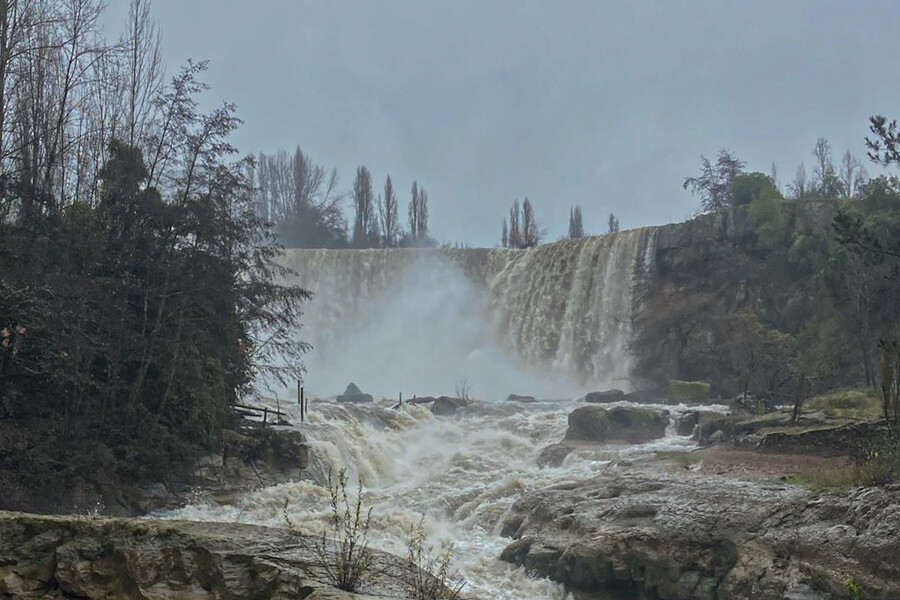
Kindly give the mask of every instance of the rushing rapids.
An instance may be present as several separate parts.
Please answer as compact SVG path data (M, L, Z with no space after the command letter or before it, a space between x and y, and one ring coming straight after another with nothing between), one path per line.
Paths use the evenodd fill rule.
M308 389L321 394L337 394L350 379L380 394L452 393L457 382L465 378L480 397L495 399L517 390L561 396L572 395L586 388L608 387L629 388L632 362L628 349L639 298L634 291L652 267L656 229L646 228L604 236L559 242L524 251L496 249L415 250L287 250L282 261L297 272L295 282L316 294L305 310L303 338L315 345L309 357Z
M537 600L566 598L565 589L547 580L528 577L525 571L497 560L508 540L500 536L500 527L513 502L524 492L584 479L606 469L619 469L621 459L639 459L657 450L686 450L694 444L670 430L666 438L639 445L608 445L570 454L559 468L539 468L536 460L542 448L564 438L568 413L582 402L560 401L520 404L512 402L474 403L454 418L436 417L425 407L407 404L395 411L387 401L369 405L344 405L329 401L313 401L307 422L297 427L308 437L312 455L304 480L260 489L231 506L193 505L166 516L173 518L285 526L286 517L303 532L320 535L328 517L327 470L349 468L354 490L357 480L363 484L364 503L374 508L370 539L373 546L403 556L410 530L423 516L432 543L453 542L456 567L468 581L466 597L482 599ZM299 421L295 406L287 409L295 423ZM675 414L684 407L667 406Z
M231 506L193 505L167 516L176 518L246 522L283 527L288 520L305 532L319 535L329 519L327 481L329 471L345 468L362 487L365 503L374 508L370 541L378 548L404 556L410 529L423 517L432 541L454 543L457 569L469 582L466 596L487 599L565 599L565 589L497 560L508 540L500 536L500 527L513 502L527 491L586 478L604 469L615 469L623 457L634 458L659 449L684 449L692 443L673 434L648 444L601 446L568 455L559 467L539 468L537 459L542 449L564 438L568 417L584 389L630 388L632 320L640 308L637 290L651 268L657 233L653 228L550 244L526 251L492 249L335 251L331 250L287 250L282 260L297 273L294 281L316 294L306 309L301 337L315 345L308 361L307 391L330 397L351 381L379 397L454 394L454 387L484 400L463 408L454 418L436 418L428 408L406 403L394 410L390 399L367 405L348 405L315 398L307 422L298 426L311 446L310 464L301 481L260 489ZM498 401L513 392L558 399L528 404ZM291 408L292 423L300 422L295 407Z

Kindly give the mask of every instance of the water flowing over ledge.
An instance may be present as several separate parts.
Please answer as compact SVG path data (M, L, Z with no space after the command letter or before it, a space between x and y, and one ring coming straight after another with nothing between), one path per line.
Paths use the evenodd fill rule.
M657 229L645 228L610 235L563 241L524 251L489 249L285 250L282 263L298 272L292 281L314 291L315 297L307 306L302 337L316 346L310 356L310 389L318 393L337 393L351 379L379 394L452 392L457 381L465 377L479 397L500 398L515 390L559 397L598 387L630 388L632 321L639 307L635 290L651 270Z

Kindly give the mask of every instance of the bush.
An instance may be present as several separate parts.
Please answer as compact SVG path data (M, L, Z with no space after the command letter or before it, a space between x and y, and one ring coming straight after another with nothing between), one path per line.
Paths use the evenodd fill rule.
M329 579L335 587L350 592L358 591L366 582L374 569L374 556L368 544L368 534L371 522L372 508L364 512L362 506L362 486L360 482L355 500L351 501L347 489L348 477L345 469L341 469L335 481L330 470L328 476L331 516L329 524L331 536L327 528L323 533L321 539L315 546L316 553Z
M669 380L668 385L669 399L674 400L682 400L698 402L709 399L710 389L710 384L706 382L693 382L674 380Z
M407 546L407 563L403 578L403 583L408 596L414 600L457 600L466 582L457 573L450 571L454 544L445 544L438 550L427 544L427 535L424 528L424 515L417 525L411 528Z

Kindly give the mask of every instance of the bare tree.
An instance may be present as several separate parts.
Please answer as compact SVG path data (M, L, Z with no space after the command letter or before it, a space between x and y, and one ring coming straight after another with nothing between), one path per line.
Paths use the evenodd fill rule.
M505 248L509 248L509 231L507 223L505 216L502 221L501 238L501 247Z
M371 174L365 166L359 166L357 172L352 194L355 210L355 217L352 235L353 245L360 248L372 246L377 238L377 223L375 215L374 196L372 185Z
M526 248L536 247L540 242L542 238L542 233L537 224L532 204L526 196L522 206L522 210L521 247Z
M386 178L384 186L384 195L379 197L378 205L383 241L383 245L387 247L396 247L400 234L400 228L398 212L399 211L398 202L390 176L389 174Z
M848 151L844 153L839 166L839 175L845 191L848 197L855 197L857 194L861 185L865 180L867 176L864 166Z
M808 190L808 184L807 175L804 163L801 163L797 168L794 179L788 187L788 192L791 197L795 199L798 199L804 196Z
M832 161L832 153L830 145L826 138L820 136L817 140L812 153L815 160L815 165L813 175L819 187L824 186L830 173L833 173L834 169Z
M121 44L127 52L128 68L128 107L127 128L129 145L143 148L153 107L152 103L162 87L164 74L161 44L161 33L151 15L151 0L131 0L128 16L128 29Z
M576 205L570 208L570 213L568 233L568 237L571 239L577 239L585 236L582 215L582 210L580 205Z
M608 233L615 233L619 231L619 221L613 213L610 213L608 220Z
M521 211L518 200L516 199L510 209L509 214L509 224L508 247L513 248L522 248Z
M411 190L411 199L408 208L408 214L409 234L413 245L420 245L427 241L428 229L428 198L423 186L419 187L417 182L414 180Z

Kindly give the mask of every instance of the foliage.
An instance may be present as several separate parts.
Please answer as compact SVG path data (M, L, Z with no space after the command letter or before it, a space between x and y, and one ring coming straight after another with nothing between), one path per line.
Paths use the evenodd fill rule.
M570 210L568 232L568 239L578 239L585 236L582 214L582 209L580 205L574 205ZM508 245L508 233L506 229L506 223L504 219L503 225L504 227L504 241L502 245L505 247Z
M730 151L722 149L717 156L716 163L712 164L708 158L701 156L702 169L698 176L685 178L683 187L700 196L701 212L714 212L723 210L735 206L733 183L735 179L742 171L746 163L740 160Z
M403 582L408 597L414 600L457 600L467 582L452 569L453 544L445 544L438 550L428 544L423 516L415 527L411 527L407 543L406 567L403 573Z
M197 112L194 94L206 88L197 78L206 65L189 63L155 99L166 128L149 134L168 157L145 162L141 149L114 139L107 141L105 164L97 171L96 196L70 202L60 196L48 204L36 204L14 178L4 197L8 217L0 222L0 327L5 333L0 341L0 417L18 422L44 420L50 445L30 439L21 456L0 456L0 469L17 469L11 464L31 455L31 473L49 480L73 475L82 456L71 450L89 443L98 451L112 449L117 474L128 479L160 478L203 446L216 446L231 403L252 392L254 381L288 382L302 375L301 356L309 346L295 339L302 301L310 296L304 289L278 284L288 272L275 262L280 249L254 209L245 161L229 162L235 150L227 140L240 122L227 104L205 115Z
M503 231L502 242L505 247L516 249L525 249L537 246L545 235L545 231L538 226L531 201L526 197L520 208L519 200L515 200L509 211L509 222L508 229L505 219L503 223ZM577 214L580 223L580 207Z
M706 382L697 382L670 380L668 383L668 395L671 400L703 401L709 398L710 388L710 384Z
M850 600L863 600L864 598L861 586L857 583L851 578L850 578L845 581L845 586Z
M773 181L769 176L759 172L741 173L735 176L732 182L732 189L733 203L735 206L748 205L754 200L763 194L774 195L780 195Z
M330 496L330 513L329 530L325 531L315 547L318 558L328 578L335 587L350 592L354 592L361 589L373 573L375 558L368 544L368 533L370 528L372 509L364 511L362 505L362 487L360 482L357 492L356 498L351 500L347 490L348 478L346 470L341 469L335 479L330 469L328 476L328 488Z

